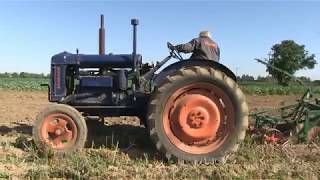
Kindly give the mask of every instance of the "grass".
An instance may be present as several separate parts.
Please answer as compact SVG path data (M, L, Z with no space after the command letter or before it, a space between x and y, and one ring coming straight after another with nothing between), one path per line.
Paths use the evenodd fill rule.
M144 156L135 157L131 157L116 146L113 148L103 148L95 149L89 148L83 149L76 153L68 154L63 157L53 156L48 156L41 153L29 142L23 144L29 144L29 147L24 150L23 156L7 155L7 158L1 158L0 163L12 163L24 168L21 174L0 173L0 177L14 177L30 179L46 179L50 178L67 179L286 179L290 178L299 179L309 179L319 177L320 158L319 147L310 145L287 146L266 144L258 144L249 137L248 137L241 146L237 154L233 157L225 165L219 164L204 164L200 165L185 163L175 163L167 162L161 159L158 154L144 154Z
M0 172L0 179L10 179L10 175L8 173L4 172Z

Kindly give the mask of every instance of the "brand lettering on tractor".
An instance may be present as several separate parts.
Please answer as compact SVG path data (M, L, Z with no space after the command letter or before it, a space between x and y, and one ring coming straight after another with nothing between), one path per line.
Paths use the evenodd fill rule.
M60 76L61 72L61 67L60 66L56 66L55 69L55 86L57 89L61 89L61 80Z

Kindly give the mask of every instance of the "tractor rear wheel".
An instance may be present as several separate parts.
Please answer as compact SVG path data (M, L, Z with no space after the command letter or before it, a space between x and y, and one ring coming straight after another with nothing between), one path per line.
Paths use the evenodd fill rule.
M84 119L80 112L70 106L61 104L55 104L49 106L38 115L34 123L33 130L33 137L37 147L43 151L48 152L52 152L60 154L71 152L83 147L87 138L87 127Z
M230 155L238 149L239 143L243 141L248 124L248 109L244 95L234 80L230 78L222 72L213 68L204 66L187 66L168 74L164 80L160 82L151 98L148 113L148 127L151 138L159 151L165 155L168 160L196 162L224 162L227 156Z

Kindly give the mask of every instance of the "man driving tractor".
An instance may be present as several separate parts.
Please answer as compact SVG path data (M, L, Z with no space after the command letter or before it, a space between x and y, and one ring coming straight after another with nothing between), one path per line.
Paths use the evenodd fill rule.
M193 53L190 58L191 59L206 59L215 61L219 61L220 57L220 50L216 42L214 42L211 38L211 33L208 31L203 31L199 33L199 37L193 39L189 42L185 44L182 44L171 47L175 49L179 52L188 53Z

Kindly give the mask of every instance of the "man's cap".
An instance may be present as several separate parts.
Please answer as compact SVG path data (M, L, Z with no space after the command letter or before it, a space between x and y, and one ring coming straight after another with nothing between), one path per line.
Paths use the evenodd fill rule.
M212 37L210 32L208 31L202 31L199 33L199 37L206 37L211 38Z

